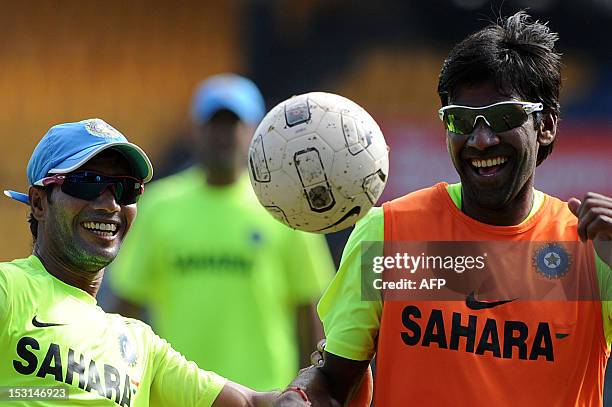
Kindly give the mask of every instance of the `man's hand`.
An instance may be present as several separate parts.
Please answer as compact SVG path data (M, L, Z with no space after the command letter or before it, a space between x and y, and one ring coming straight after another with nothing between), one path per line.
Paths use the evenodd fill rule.
M321 340L317 345L317 349L311 355L311 366L300 371L298 378L291 384L304 390L313 406L328 407L339 407L343 404L337 400L348 399L347 406L352 407L370 407L373 393L373 380L371 368L368 361L351 361L324 352L325 340ZM274 403L274 407L305 407L309 405L294 391L285 391ZM337 389L330 389L329 378L325 377L330 374L336 379ZM341 396L337 398L331 393L336 393L338 390ZM349 385L351 382L357 383L353 386ZM327 369L327 373L322 373Z
M371 404L373 393L373 378L371 366L368 366L365 374L360 384L351 395L348 407L369 407ZM311 354L311 360L312 366L319 366L323 364L323 353L325 346L325 338L317 344L317 350Z
M236 383L229 381L227 381L220 393L215 400L212 407L271 407L281 394L277 392L258 392Z
M571 198L568 202L568 206L570 210L578 219L577 231L579 236L582 241L592 240L596 251L599 257L610 266L612 267L612 197L607 196L591 192L588 192L585 196L582 202L576 198Z

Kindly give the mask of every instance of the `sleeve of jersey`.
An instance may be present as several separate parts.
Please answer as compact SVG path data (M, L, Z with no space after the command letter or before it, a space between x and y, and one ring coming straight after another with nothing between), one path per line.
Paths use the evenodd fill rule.
M358 223L350 236L343 253L340 267L337 274L319 302L317 310L324 327L326 339L326 351L338 356L353 360L369 360L374 356L382 311L382 301L365 301L361 299L361 242L370 241L384 241L384 217L382 208L375 207Z
M317 300L328 285L333 277L334 273L334 263L325 239L323 235L314 234L295 231L290 231L292 239L288 239L287 243L291 245L284 250L285 259L287 258L289 287L291 288L291 298L298 304L310 303Z
M150 293L155 291L153 286L156 264L160 263L156 259L156 237L152 226L153 217L148 216L151 212L139 202L139 212L123 243L118 256L111 265L109 275L110 286L117 295L138 304L146 303Z
M176 351L164 340L152 333L155 342L154 362L155 372L151 387L151 406L178 407L208 407L212 405L227 381L226 379L212 372L200 369L194 362L187 361L180 353Z
M600 296L602 304L603 321L605 338L609 347L612 342L612 269L595 253L595 260L600 291Z

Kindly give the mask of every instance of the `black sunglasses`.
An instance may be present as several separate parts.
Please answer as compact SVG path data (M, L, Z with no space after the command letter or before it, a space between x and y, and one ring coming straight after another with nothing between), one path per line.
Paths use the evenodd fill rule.
M144 191L144 181L128 176L110 176L90 171L85 171L67 174L58 174L44 178L33 185L44 186L55 184L60 185L62 192L79 199L91 201L103 194L109 187L119 205L128 205L135 204Z
M482 107L473 107L457 105L451 105L443 107L439 111L439 116L448 131L462 135L470 134L475 129L477 118L482 118L485 122L494 132L498 133L510 130L518 127L522 125L527 121L529 114L543 110L543 104L517 101L505 101Z

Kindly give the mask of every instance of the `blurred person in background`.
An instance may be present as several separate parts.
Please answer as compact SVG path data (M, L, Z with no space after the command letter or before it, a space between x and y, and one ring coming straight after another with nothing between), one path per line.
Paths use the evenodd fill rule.
M521 11L469 36L453 48L441 68L438 87L449 155L462 182L454 185L443 183L405 195L370 211L357 225L346 246L339 271L318 306L327 342L321 365L304 370L290 386L302 389L313 406L342 405L376 355L375 406L426 406L543 405L584 406L601 405L604 375L612 340L612 255L609 244L612 239L612 197L592 192L565 202L534 189L535 170L552 152L560 113L561 57L554 48L558 37L547 25L533 20ZM573 242L574 276L587 293L585 297L554 301L500 298L496 301L478 301L473 292L462 301L411 301L408 296L396 301L362 301L361 296L361 245L362 241L440 241ZM534 258L549 270L551 280L563 277L564 246L557 244L551 252L541 251ZM282 407L308 404L294 392L286 392L275 405ZM527 286L539 279L537 271L529 268L522 276Z
M119 312L139 316L142 305L150 311L152 326L179 351L189 359L232 380L256 389L265 390L283 387L294 377L300 360L303 366L323 333L313 305L333 276L334 266L323 236L293 231L272 218L258 202L252 190L246 169L247 151L254 129L265 113L264 101L255 84L246 78L232 74L222 74L206 79L196 91L192 105L194 136L193 152L197 154L198 165L154 183L139 204L140 214L119 256L112 266L111 287L120 298Z

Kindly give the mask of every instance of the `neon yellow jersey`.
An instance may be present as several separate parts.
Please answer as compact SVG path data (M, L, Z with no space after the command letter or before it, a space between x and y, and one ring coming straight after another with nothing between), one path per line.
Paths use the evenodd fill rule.
M154 183L139 202L139 214L108 274L113 290L123 297L147 306L151 313L151 324L158 334L189 359L234 381L258 390L268 390L286 386L295 375L299 367L296 306L315 303L333 276L334 267L324 236L294 231L273 219L257 201L246 173L237 183L227 187L212 187L206 184L202 171L191 169Z
M384 213L382 207L375 207L363 218L358 222L345 247L339 271L318 304L318 313L324 325L327 340L326 351L351 360L369 360L374 356L382 311L382 301L361 301L361 242L372 241L384 241ZM612 299L612 271L608 265L595 254L601 298ZM608 345L612 342L612 301L602 301L602 311L605 334ZM447 190L456 207L461 207L461 183L448 185ZM525 221L536 212L543 201L544 195L541 191L535 191L533 207Z
M90 295L57 279L47 272L36 256L0 264L0 365L0 383L4 386L54 386L68 384L69 405L96 406L211 406L227 380L213 373L202 370L179 354L165 341L153 333L149 326L139 321L104 312ZM59 406L61 401L12 401L11 406Z

